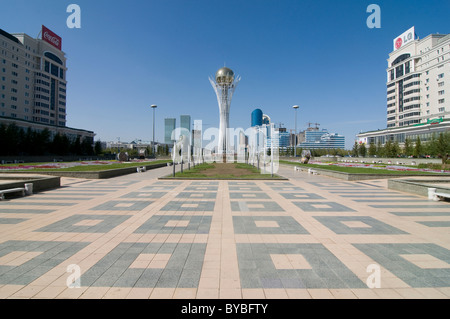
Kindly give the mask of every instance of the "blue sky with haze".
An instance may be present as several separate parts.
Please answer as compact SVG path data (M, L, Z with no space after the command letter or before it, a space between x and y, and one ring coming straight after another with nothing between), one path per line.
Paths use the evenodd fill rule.
M308 122L320 123L322 127L346 136L346 147L351 148L357 132L386 128L386 71L388 54L392 51L393 39L414 25L418 37L423 38L432 33L450 33L450 1L437 0L423 1L373 1L345 0L341 1L259 0L196 0L106 1L16 0L4 2L0 14L0 28L11 33L25 33L36 38L43 24L62 37L63 51L67 54L68 80L67 100L68 126L96 131L98 141L131 141L137 138L149 142L152 138L152 117L151 104L157 104L156 117L156 139L163 142L164 130L164 118L188 114L194 119L202 119L205 127L219 127L219 113L216 97L208 79L224 64L242 77L231 103L230 126L246 128L250 126L251 112L260 107L274 122L290 129L295 127L293 105L298 104L298 130L307 128ZM73 2L81 7L81 29L71 29L66 26L67 6ZM381 29L371 29L366 26L367 8L373 2L381 7Z

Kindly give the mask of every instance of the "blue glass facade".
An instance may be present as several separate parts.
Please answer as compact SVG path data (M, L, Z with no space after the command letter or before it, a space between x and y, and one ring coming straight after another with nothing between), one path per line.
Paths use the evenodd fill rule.
M345 149L345 137L341 135L334 133L330 133L325 129L321 130L307 130L305 133L305 142L299 144L299 148L310 149Z
M258 109L256 109L252 112L251 117L251 126L253 127L257 126L261 126L263 123L263 114L262 110Z

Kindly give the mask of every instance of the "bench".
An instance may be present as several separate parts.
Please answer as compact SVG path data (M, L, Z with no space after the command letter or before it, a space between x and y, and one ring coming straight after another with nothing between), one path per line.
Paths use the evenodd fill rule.
M436 193L438 192L435 193L436 199L437 200L439 200L447 198L448 199L450 198L450 194L448 193Z
M146 172L146 167L145 166L143 167L137 167L137 171L138 173L145 172Z
M21 192L23 197L24 195L25 197L25 188L14 188L12 189L0 190L0 200L4 200L4 194L11 193Z
M428 191L428 198L433 200L436 201L443 200L447 198L448 199L450 199L450 193L442 193L436 192L436 188L429 188Z

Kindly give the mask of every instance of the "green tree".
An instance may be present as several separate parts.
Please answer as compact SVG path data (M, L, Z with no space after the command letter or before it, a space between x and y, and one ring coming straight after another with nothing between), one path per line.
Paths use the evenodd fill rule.
M393 157L398 157L399 154L400 156L401 150L401 149L397 140L392 144L392 153Z
M365 157L367 152L367 151L366 147L364 143L361 143L358 148L358 152L360 156Z
M450 149L450 133L446 132L445 134L441 132L437 140L436 151L437 151L437 155L442 161L442 165L446 164L447 161L449 157Z
M358 153L359 146L358 148L358 144L356 140L353 146L352 153L353 158L354 157L357 157L359 152Z
M393 153L394 151L393 147L393 143L388 139L385 144L384 147L384 152L386 157L389 158L394 157Z
M99 156L100 155L102 154L102 148L101 141L96 141L94 147L94 151L95 155Z
M418 135L415 143L413 156L419 158L422 153L423 149L420 138Z
M372 157L376 155L377 155L377 148L375 144L374 143L370 143L368 151L368 155Z
M408 138L405 139L405 140L403 153L408 157L413 155L414 151L414 149L411 140Z

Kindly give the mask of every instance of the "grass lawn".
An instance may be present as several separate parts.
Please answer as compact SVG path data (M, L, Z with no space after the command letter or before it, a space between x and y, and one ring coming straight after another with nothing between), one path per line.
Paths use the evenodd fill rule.
M253 166L243 163L204 163L191 168L189 171L186 164L182 167L184 168L183 173L179 172L176 173L174 178L199 179L279 179L283 178L274 174L273 178L270 174L261 174L258 169ZM168 176L169 178L173 176Z
M280 164L296 165L297 166L309 168L314 168L334 171L353 174L376 174L399 175L441 175L438 173L419 171L414 171L410 170L406 171L399 171L384 169L378 169L363 167L349 167L330 165L308 164L302 164L298 162L292 162L288 161L280 160Z
M80 165L71 167L61 168L39 168L25 169L21 170L20 167L23 166L42 165L45 163L23 164L14 164L0 165L0 172L8 172L8 170L2 171L2 167L17 167L19 168L12 170L16 172L24 171L41 172L50 171L73 172L79 172L102 171L107 170L124 168L131 167L137 167L171 162L171 160L158 160L154 161L144 162L120 163L120 162L110 164L100 165ZM56 164L54 163L47 163L50 164Z

